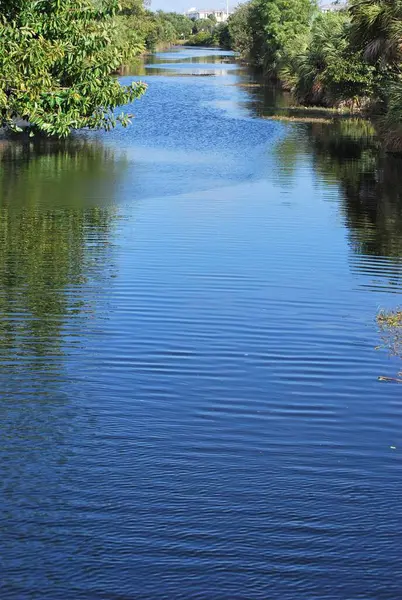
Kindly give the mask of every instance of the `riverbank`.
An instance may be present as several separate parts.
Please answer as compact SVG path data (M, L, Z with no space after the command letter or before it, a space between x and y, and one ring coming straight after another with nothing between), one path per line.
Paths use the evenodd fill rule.
M276 89L278 94L286 98L285 106L279 107L277 105L272 107L272 114L266 114L263 118L285 122L313 123L317 122L328 123L336 119L362 119L371 124L373 132L381 142L383 149L388 153L402 156L402 127L393 131L384 124L384 116L378 113L378 110L371 110L370 106L350 106L342 105L338 107L328 107L317 105L303 105L297 103L297 99L292 91L277 81L273 83L269 78L265 77L260 73L254 71L254 78L249 82L237 84L245 89L250 89L263 94L265 89L271 90ZM247 62L243 60L242 64L247 66ZM249 69L253 67L248 64Z
M402 153L402 45L402 13L397 2L372 2L364 0L349 0L348 4L333 6L334 10L322 12L312 0L288 0L285 7L282 0L251 0L238 7L229 19L228 26L232 48L253 66L261 70L267 79L278 82L293 93L295 100L303 106L337 108L349 108L353 114L368 115L375 122L386 152ZM372 16L374 9L376 17Z

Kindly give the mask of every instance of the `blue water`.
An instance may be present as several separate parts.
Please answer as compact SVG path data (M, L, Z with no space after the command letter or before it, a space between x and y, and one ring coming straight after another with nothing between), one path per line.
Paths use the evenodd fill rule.
M375 323L379 308L397 308L402 288L402 161L381 154L367 122L281 122L267 118L283 100L273 90L254 87L253 78L226 53L216 50L182 49L151 58L141 77L149 84L148 93L129 110L136 114L132 126L105 134L78 135L66 145L2 143L0 188L0 364L1 600L95 600L200 599L204 600L301 599L393 600L402 596L401 387L378 381L379 375L395 378L402 366Z

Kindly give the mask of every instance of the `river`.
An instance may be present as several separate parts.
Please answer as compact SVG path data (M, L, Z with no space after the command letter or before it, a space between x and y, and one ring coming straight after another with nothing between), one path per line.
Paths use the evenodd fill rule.
M253 78L228 52L182 48L150 57L146 65L122 81L140 77L150 85L146 95L131 108L135 114L132 126L107 133L78 134L66 144L1 141L0 246L0 443L2 600L99 600L198 599L202 600L395 599L402 596L402 398L400 385L380 382L378 376L396 377L402 363L382 339L375 318L379 308L396 308L402 289L402 161L380 153L369 122L317 117L310 122L271 120L270 114L292 114L286 98L273 90L256 86Z

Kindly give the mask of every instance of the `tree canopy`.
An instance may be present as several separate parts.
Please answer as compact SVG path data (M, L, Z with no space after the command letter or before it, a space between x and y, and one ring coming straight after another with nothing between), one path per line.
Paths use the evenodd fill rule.
M115 116L114 109L139 97L145 91L145 86L138 82L124 87L111 74L133 54L140 52L143 45L131 44L129 48L119 43L116 16L118 5L115 0L103 0L96 4L90 0L57 0L53 2L46 0L8 0L0 4L0 70L2 74L0 82L0 126L20 131L20 120L27 122L31 130L61 137L67 136L73 129L86 128L111 128L118 122L127 125L128 115Z
M294 92L297 99L304 104L331 107L348 107L354 110L364 108L380 114L382 118L377 120L384 135L386 149L402 153L402 0L349 0L348 4L338 6L336 11L321 12L314 0L250 0L238 7L229 20L229 29L232 46L246 60L263 71L269 78L279 80L288 89Z
M241 6L229 20L229 29L235 49L237 49L256 66L263 67L265 72L275 77L281 65L284 50L289 43L294 40L295 36L307 31L316 7L315 0L251 0L251 2Z
M393 68L400 70L402 65L402 0L351 0L349 8L352 19L352 26L351 33L352 39L359 47L364 49L365 58L372 63L379 60Z

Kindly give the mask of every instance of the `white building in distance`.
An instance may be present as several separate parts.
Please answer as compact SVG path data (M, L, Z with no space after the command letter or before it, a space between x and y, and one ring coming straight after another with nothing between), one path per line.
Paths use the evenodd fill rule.
M335 1L328 3L321 4L320 8L322 12L334 12L345 9L346 7L346 3L335 0Z
M207 19L210 15L214 15L218 23L225 22L228 18L228 12L221 9L202 9L190 8L185 14L188 18L195 20L203 19Z

